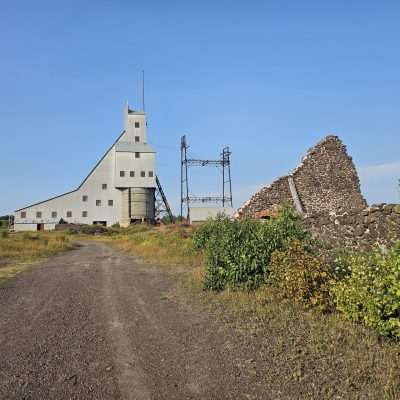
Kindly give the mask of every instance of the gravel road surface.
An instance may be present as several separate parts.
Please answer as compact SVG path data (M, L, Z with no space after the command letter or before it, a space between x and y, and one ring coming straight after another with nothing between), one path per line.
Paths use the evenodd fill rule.
M220 326L203 311L189 307L167 295L176 285L176 275L167 272L168 268L140 265L131 257L100 243L86 241L78 248L52 258L39 266L19 275L0 290L0 399L176 399L269 399L257 382L257 378L240 367L240 358L246 358L235 347L235 334L226 327Z

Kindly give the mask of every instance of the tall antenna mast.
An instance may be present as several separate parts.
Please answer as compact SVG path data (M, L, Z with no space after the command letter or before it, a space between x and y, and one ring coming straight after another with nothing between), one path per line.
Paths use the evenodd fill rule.
M145 111L145 79L144 70L142 70L142 109L144 113Z

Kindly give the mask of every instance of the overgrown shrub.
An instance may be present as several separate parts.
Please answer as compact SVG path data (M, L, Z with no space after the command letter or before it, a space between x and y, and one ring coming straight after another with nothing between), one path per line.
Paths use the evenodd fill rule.
M351 274L351 257L353 252L350 248L342 247L338 247L328 250L321 248L319 252L324 255L329 268L329 272L333 280L336 281L343 280Z
M222 214L218 214L217 217L208 219L207 222L199 226L196 230L193 236L193 245L196 250L201 250L206 249L208 241L210 241L219 236L228 229L231 223L230 219L226 216Z
M388 250L377 247L368 252L360 253L353 253L350 258L350 265L351 273L345 278L334 283L331 290L337 309L342 312L350 319L354 321L361 321L377 330L380 334L400 337L400 242Z
M257 287L265 280L265 276L269 273L269 266L272 253L283 248L284 244L288 239L295 238L301 241L309 238L308 232L303 229L301 219L290 207L284 207L277 218L263 222L248 219L238 220L231 220L227 217L221 216L211 220L199 227L194 234L193 241L196 248L205 250L207 265L204 284L205 288L215 290L222 290L228 285L251 289Z
M295 239L289 241L284 249L276 251L272 255L270 266L270 273L267 280L274 288L278 289L277 293L286 298L290 298L299 303L309 306L317 306L322 309L326 309L329 305L329 283L331 275L325 257L315 252L301 241Z

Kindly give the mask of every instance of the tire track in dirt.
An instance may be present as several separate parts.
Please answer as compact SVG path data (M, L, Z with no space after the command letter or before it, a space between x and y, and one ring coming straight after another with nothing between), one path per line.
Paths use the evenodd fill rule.
M157 266L139 265L134 259L100 243L87 242L77 249L55 257L42 265L16 277L6 289L0 289L0 302L2 309L0 317L0 398L9 399L204 399L267 399L254 375L246 374L238 365L236 352L232 350L232 335L210 319L206 313L194 310L170 299L165 295L176 287L176 276Z

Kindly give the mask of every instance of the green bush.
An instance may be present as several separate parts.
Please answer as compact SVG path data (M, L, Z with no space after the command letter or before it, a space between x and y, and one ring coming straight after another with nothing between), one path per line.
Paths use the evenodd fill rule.
M329 282L331 278L328 265L324 257L320 254L313 252L311 248L300 241L296 239L291 239L287 244L283 250L275 251L272 255L270 266L270 273L267 280L269 284L278 289L277 293L286 298L290 298L297 302L309 306L317 306L321 309L327 309L329 306Z
M351 259L353 252L350 248L342 247L337 247L327 251L321 247L320 253L324 254L327 264L328 264L329 272L333 280L336 281L343 280L351 274Z
M377 330L380 334L400 337L400 242L388 250L377 247L368 252L352 254L349 260L351 273L342 280L337 281L333 284L331 289L337 309L342 312L350 319L354 321L361 321Z
M309 238L309 234L303 229L301 219L290 207L284 207L277 218L263 222L256 220L245 219L241 220L231 220L227 217L221 216L211 220L199 227L194 233L193 242L196 249L205 249L207 264L204 285L206 289L221 290L228 286L236 286L248 289L256 288L264 281L269 272L269 266L272 253L283 248L285 241L291 238L295 238L301 241Z
M213 240L217 237L228 228L231 222L230 219L222 214L218 214L216 218L208 218L207 222L199 226L196 230L193 236L193 245L196 250L201 250L206 249L208 241Z

